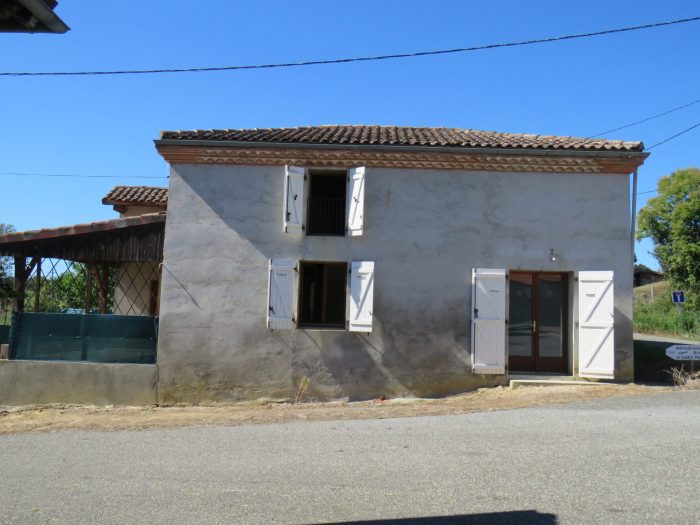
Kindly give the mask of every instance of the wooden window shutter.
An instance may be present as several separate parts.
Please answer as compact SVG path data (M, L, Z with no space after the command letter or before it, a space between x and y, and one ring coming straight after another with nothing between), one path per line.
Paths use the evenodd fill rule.
M507 288L506 269L474 268L472 272L472 333L471 340L472 372L476 374L505 374L506 370L506 292Z
M267 327L271 329L290 329L294 328L293 311L293 294L295 274L294 267L294 261L287 259L271 259L269 267L268 307L267 318Z
M350 308L349 331L368 332L372 332L373 309L374 267L374 263L370 261L353 261L351 265L350 282Z
M285 166L284 216L283 227L283 231L288 234L295 235L302 235L304 230L305 194L305 172L304 168L293 166Z
M363 232L364 201L365 187L365 167L356 167L349 170L348 183L348 200L347 209L348 217L347 222L348 236L361 236Z
M579 375L583 377L600 378L614 378L614 300L613 271L580 271L578 275L578 341Z

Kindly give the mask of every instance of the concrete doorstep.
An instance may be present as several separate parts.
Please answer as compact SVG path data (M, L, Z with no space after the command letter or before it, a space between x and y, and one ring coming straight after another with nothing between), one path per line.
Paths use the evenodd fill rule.
M511 389L515 389L526 386L603 386L609 384L609 383L597 381L577 380L572 376L548 376L524 375L518 376L510 375L509 385Z

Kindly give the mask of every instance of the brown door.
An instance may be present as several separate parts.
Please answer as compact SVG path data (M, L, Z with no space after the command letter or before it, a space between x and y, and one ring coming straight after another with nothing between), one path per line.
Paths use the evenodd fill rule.
M568 279L565 273L529 272L512 271L509 275L509 370L538 373L545 372L566 373L568 369L568 350L567 346L568 334Z

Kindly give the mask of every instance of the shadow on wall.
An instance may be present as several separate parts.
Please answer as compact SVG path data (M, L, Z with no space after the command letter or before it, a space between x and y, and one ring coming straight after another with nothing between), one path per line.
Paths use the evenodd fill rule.
M632 325L632 320L626 315L622 313L619 309L615 308L615 378L617 381L630 382L634 382L634 355L632 335L633 330Z
M226 271L241 267L241 286L262 290L263 281L252 283L261 275L267 286L267 260L273 258L349 260L364 258L380 261L375 267L376 276L374 329L371 334L301 329L270 335L264 327L264 303L255 325L250 323L250 289L245 290L247 305L228 304L232 307L248 309L248 320L226 328L238 332L227 343L237 340L255 343L244 346L253 350L256 345L268 346L266 354L276 361L269 366L291 366L290 394L302 378L309 377L312 394L321 399L348 398L352 400L370 399L375 397L408 395L435 397L458 393L472 388L502 384L502 378L470 375L468 288L455 292L452 267L433 250L404 240L411 237L398 230L390 239L380 238L370 228L360 239L305 237L289 237L282 232L283 171L266 167L248 167L233 175L223 167L212 167L203 175L197 167L179 166L178 171L187 187L189 206L195 205L191 225L201 224L203 229L190 250L201 250L204 257L211 251L218 259L227 259ZM215 364L217 370L209 380L217 382L259 381L265 375L246 376L238 365L252 366L250 356L246 360L241 356L237 362ZM208 299L188 290L188 279L179 274L176 263L165 268L186 292L193 304L206 310ZM421 273L429 256L434 267L429 275L439 280L439 299L431 282L427 284ZM210 341L202 341L197 347L210 348L208 355L233 355L231 348L213 348ZM382 217L391 228L406 221L391 216ZM212 284L226 277L222 274L210 276ZM412 282L415 289L406 292L406 282ZM463 275L455 275L454 279L468 278L466 268ZM277 386L282 379L282 371L278 368ZM202 362L202 367L215 366ZM228 237L232 242L220 242Z
M335 525L489 525L493 524L506 525L556 525L557 521L556 514L542 513L532 510L523 511L511 511L488 513L442 516L371 520L359 521L331 522Z

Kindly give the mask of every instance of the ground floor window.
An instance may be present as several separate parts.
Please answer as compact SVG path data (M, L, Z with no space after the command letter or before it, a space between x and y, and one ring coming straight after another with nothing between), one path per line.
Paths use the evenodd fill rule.
M300 262L299 310L300 315L299 322L300 326L344 328L346 315L347 263L343 262Z

